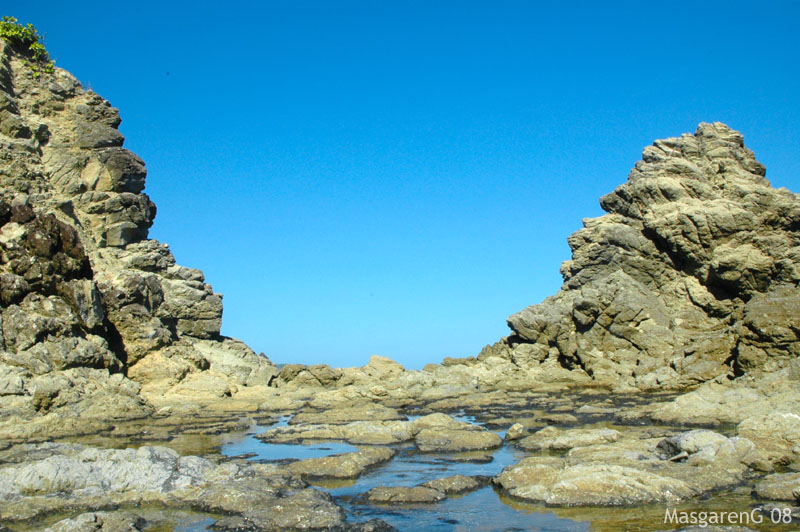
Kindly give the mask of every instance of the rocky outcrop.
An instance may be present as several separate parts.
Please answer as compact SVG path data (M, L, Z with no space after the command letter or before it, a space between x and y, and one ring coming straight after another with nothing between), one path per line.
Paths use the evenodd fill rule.
M138 449L100 449L69 444L45 444L37 446L25 446L19 451L25 462L0 465L0 494L4 501L0 516L6 523L29 520L48 513L81 507L91 510L120 505L135 507L155 502L174 508L198 509L233 516L221 519L223 526L228 518L236 522L244 518L249 524L248 530L327 530L344 524L344 511L325 493L307 488L305 483L282 472L276 466L261 464L215 463L197 456L181 456L169 448L144 446ZM96 524L97 515L78 518Z
M549 456L535 456L526 458L507 468L494 479L494 483L516 498L554 505L574 506L579 505L611 506L659 502L674 503L713 490L737 485L757 472L771 470L766 454L747 438L729 437L707 430L695 430L674 435L668 438L652 438L647 434L626 433L624 438L613 439L606 443L587 440L585 446L573 446L563 457ZM562 450L569 446L561 445Z
M440 402L451 412L480 391L557 391L568 385L601 385L624 391L724 384L725 392L708 387L654 411L632 413L653 419L687 418L686 402L700 424L720 415L714 404L695 404L695 398L712 394L749 396L749 390L728 391L729 383L779 374L797 382L800 347L800 201L797 194L773 188L740 134L721 124L700 124L695 134L659 141L646 149L624 185L600 200L608 215L584 221L584 228L568 238L574 256L561 267L565 282L559 293L508 318L513 334L467 359L448 359L415 372L379 355L360 368L289 364L280 370L239 341L220 336L222 301L198 270L178 265L167 246L146 237L157 210L144 191L146 171L143 161L124 148L118 111L63 70L32 72L22 51L0 41L0 414L0 433L20 439L78 431L93 431L114 420L180 412L196 414L206 409L293 410L309 407L295 422L326 423L317 436L373 445L414 439L420 449L491 448L500 444L495 434L460 427L418 428L391 409ZM550 411L536 421L575 425L578 417ZM378 402L392 408L345 412L340 406ZM722 413L738 422L761 413L744 407ZM793 461L797 452L782 449L782 461ZM331 410L340 413L340 419L323 419ZM511 431L509 438L527 436L526 431ZM81 424L68 421L80 414Z
M520 440L515 444L527 451L540 451L544 450L555 451L563 451L578 447L614 442L621 436L617 430L604 428L600 429L581 429L561 430L555 427L548 426Z
M363 368L334 369L324 365L284 367L276 383L282 390L306 387L328 388L313 398L319 408L357 399L401 401L409 397L432 400L490 390L539 390L567 385L601 385L620 391L680 389L706 383L759 379L783 370L796 381L797 371L793 366L800 354L800 235L800 195L770 187L764 167L744 145L742 135L721 123L702 123L694 134L657 141L646 149L624 184L599 200L607 215L584 221L584 227L568 238L573 257L561 266L564 284L557 294L508 318L512 334L485 349L476 357L444 360L441 364L430 364L421 371L405 371L376 356ZM346 390L359 385L360 391Z
M147 398L163 403L165 397L203 402L233 395L242 387L266 386L278 371L266 357L258 356L241 342L221 337L222 295L215 293L199 270L179 266L166 245L146 238L157 209L144 191L146 171L142 159L124 148L118 111L64 70L35 73L27 66L25 52L0 39L0 302L0 433L3 425L53 412L60 415L76 405L102 397L109 411L97 415L108 418L141 417L154 411Z
M744 145L741 134L720 123L702 123L694 134L657 141L646 149L629 176L628 181L599 201L608 215L584 221L584 227L568 238L573 257L561 266L564 284L557 294L508 318L512 335L484 351L479 359L496 355L528 369L555 360L561 367L584 370L596 383L626 389L647 390L684 387L712 380L758 375L784 368L800 354L800 207L800 196L783 189L773 189L765 177L765 168Z

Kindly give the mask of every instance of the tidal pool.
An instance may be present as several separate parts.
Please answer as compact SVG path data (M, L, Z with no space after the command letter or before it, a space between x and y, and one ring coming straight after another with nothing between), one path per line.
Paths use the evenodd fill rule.
M525 456L524 452L510 445L488 452L462 453L419 453L412 444L393 445L397 453L393 459L370 470L357 479L310 481L313 486L329 492L348 513L348 521L357 522L380 518L401 531L459 532L474 531L540 531L567 532L588 531L591 524L558 517L550 511L513 507L505 504L492 487L488 486L461 496L451 496L444 501L434 504L399 505L386 506L367 503L360 496L376 486L413 486L433 479L457 475L480 475L492 477L500 473L502 469L517 462ZM272 427L288 425L288 417L272 425L257 427L241 437L223 443L221 453L228 456L245 456L249 459L265 462L312 458L357 451L356 447L344 443L327 441L308 444L275 444L263 442L253 436ZM465 415L453 416L460 421L477 424L474 417ZM505 431L494 431L503 438Z
M392 459L365 472L360 478L349 480L311 480L312 486L326 491L345 509L349 521L354 523L380 518L401 531L464 532L471 531L484 532L539 531L648 532L678 528L677 524L665 522L665 505L656 504L627 507L548 507L515 499L489 485L475 491L432 504L400 505L383 505L367 502L362 496L376 486L414 486L434 479L458 475L493 477L530 454L509 443L493 451L464 453L420 453L410 441L392 446L397 453ZM137 447L141 445L167 445L182 454L237 457L260 462L283 462L355 452L358 447L337 441L318 441L301 444L278 444L261 441L254 436L274 427L288 425L291 416L272 418L218 420L210 427L202 424L180 432L170 422L121 424L112 432L64 439L78 443L109 448ZM575 408L576 404L590 403L560 394L556 397L537 396L521 405L478 406L448 412L457 420L493 428L506 428L517 420L546 420L553 412L570 414L575 420L557 422L561 427L610 428L625 431L647 432L652 437L676 433L693 427L652 425L648 423L620 424L610 412L636 405L636 397L595 397L590 408ZM152 523L149 532L200 532L211 530L218 516L207 512L178 510L156 506L150 508L137 506L136 511ZM683 502L673 508L688 512L752 511L767 502L754 499L751 494L752 482L747 482L736 488ZM747 524L750 528L763 532L786 532L796 529L796 524L774 524L766 513L760 522ZM75 512L50 515L36 523L21 526L20 531L38 530ZM727 427L714 427L719 432L728 434ZM494 430L502 438L506 431Z
M257 425L250 431L243 436L224 441L221 446L221 454L228 456L243 456L253 461L274 462L294 459L298 460L323 457L332 455L359 451L356 447L345 443L328 441L322 442L313 442L305 444L281 444L269 443L258 440L254 436L274 427L286 426L290 417L283 417L280 421L268 426L261 426Z

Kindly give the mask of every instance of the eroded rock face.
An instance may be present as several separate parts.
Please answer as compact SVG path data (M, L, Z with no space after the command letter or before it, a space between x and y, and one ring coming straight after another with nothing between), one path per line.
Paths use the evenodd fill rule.
M584 220L584 227L568 238L573 257L561 266L564 284L559 293L508 318L513 334L484 354L502 357L528 368L555 359L564 367L582 369L597 382L619 388L652 389L687 386L719 378L758 374L783 368L800 354L800 289L800 196L783 189L773 189L765 177L765 169L745 146L741 134L720 123L702 123L694 134L658 141L646 149L629 176L628 181L599 201L609 215Z
M135 394L158 398L190 377L206 372L216 380L208 399L235 394L239 386L266 386L278 372L266 357L259 357L241 342L221 338L222 296L215 293L199 270L178 266L167 245L146 239L157 209L144 191L146 171L143 160L123 147L118 110L92 91L85 91L74 77L61 68L34 78L20 51L0 40L0 304L0 434L9 416L30 417L91 397L74 386L70 402L59 386L72 378L67 372L74 369L102 370L85 376L96 380L98 388L112 390L116 387L108 381L114 374L135 380ZM138 418L153 410L143 400L138 409L121 409ZM189 385L196 400L203 401L203 391Z

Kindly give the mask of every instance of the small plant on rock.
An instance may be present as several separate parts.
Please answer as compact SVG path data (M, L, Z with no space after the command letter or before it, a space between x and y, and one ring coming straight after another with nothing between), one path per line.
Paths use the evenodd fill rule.
M22 25L15 17L5 16L0 20L0 38L1 38L27 55L30 59L24 63L31 69L35 78L39 77L41 72L50 73L54 73L54 66L55 62L49 58L49 55L42 42L42 38L32 24Z

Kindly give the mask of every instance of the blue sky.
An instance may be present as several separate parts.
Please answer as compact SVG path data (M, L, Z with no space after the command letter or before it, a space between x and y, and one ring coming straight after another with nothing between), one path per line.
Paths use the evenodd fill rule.
M36 25L54 59L121 110L126 146L146 160L149 173L146 191L159 207L151 237L169 243L180 264L203 269L216 291L226 294L223 333L242 339L277 362L326 363L336 366L363 365L372 353L389 356L414 369L449 356L469 356L508 333L505 317L556 292L560 285L559 264L570 256L565 237L580 227L582 218L602 215L597 199L623 182L644 147L656 139L694 131L700 121L722 121L743 132L774 185L800 192L800 2L368 2L97 2L3 1L2 13Z

